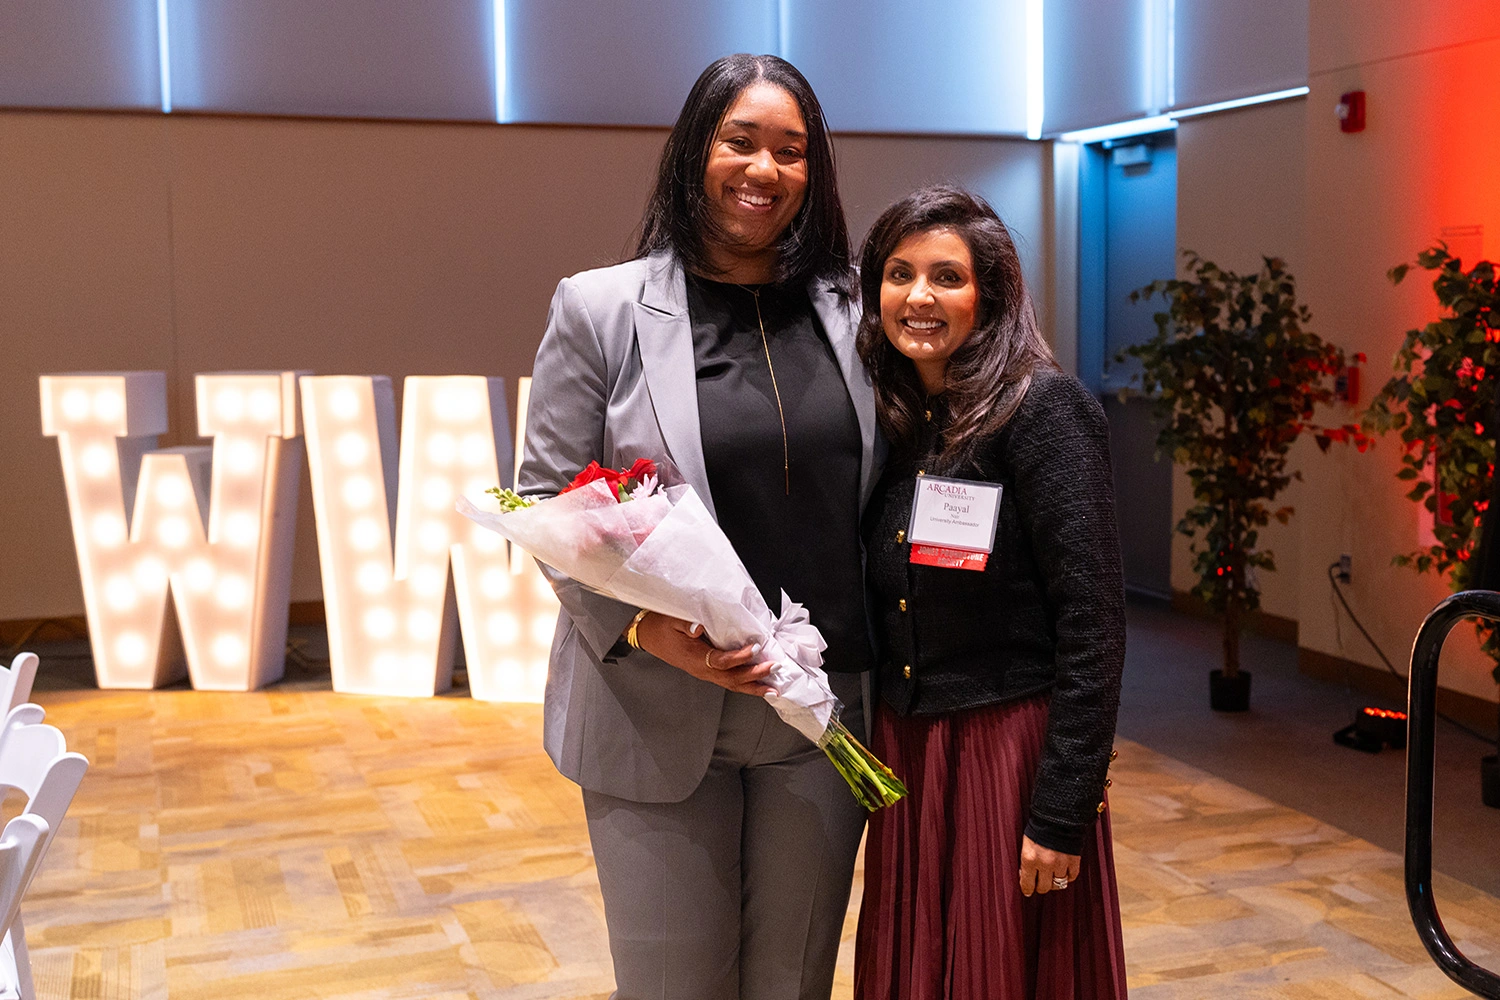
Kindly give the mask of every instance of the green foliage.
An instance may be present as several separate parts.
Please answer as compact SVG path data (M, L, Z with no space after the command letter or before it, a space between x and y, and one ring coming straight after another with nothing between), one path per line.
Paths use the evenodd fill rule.
M535 501L530 498L519 495L509 488L493 487L484 492L495 497L503 512L512 512L519 509L523 509L534 505Z
M1411 485L1407 497L1436 515L1439 491L1445 495L1453 524L1434 523L1435 545L1393 557L1396 564L1447 576L1453 591L1473 588L1476 574L1472 559L1480 540L1480 518L1489 506L1495 459L1496 376L1500 376L1500 292L1495 265L1483 260L1466 272L1443 243L1419 254L1415 266L1434 273L1433 287L1444 315L1421 328L1407 331L1393 362L1395 374L1375 396L1363 419L1366 429L1376 432L1399 431L1404 447L1398 479ZM1493 627L1480 628L1484 651L1496 660L1495 678L1500 682L1500 642ZM1393 283L1400 283L1411 268L1403 263L1387 273ZM1433 483L1429 468L1435 468L1437 484Z
M1238 638L1244 614L1259 607L1259 591L1247 569L1275 570L1274 553L1259 546L1259 532L1273 518L1285 524L1294 511L1288 506L1273 508L1272 502L1300 473L1287 471L1287 454L1299 435L1313 433L1324 450L1334 441L1354 443L1363 452L1369 441L1355 425L1324 428L1312 423L1317 406L1335 399L1335 378L1348 365L1344 352L1304 328L1311 315L1297 300L1294 279L1280 259L1266 258L1259 273L1239 275L1185 251L1188 277L1154 282L1130 295L1133 302L1160 296L1168 310L1155 315L1157 333L1152 339L1124 350L1117 358L1138 357L1144 368L1136 380L1163 424L1156 447L1187 470L1195 502L1175 527L1191 539L1197 583L1192 592L1224 617L1224 673L1232 676L1238 670Z

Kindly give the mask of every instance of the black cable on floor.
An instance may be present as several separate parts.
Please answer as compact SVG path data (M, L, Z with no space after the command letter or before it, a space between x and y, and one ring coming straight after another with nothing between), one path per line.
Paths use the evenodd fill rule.
M1334 593L1345 612L1391 674L1406 683L1409 679L1397 670L1383 651L1353 612L1343 593L1335 572L1341 565L1336 562L1329 565L1327 573ZM1436 712L1437 717L1476 739L1492 746L1496 745L1500 740L1481 733L1441 712Z

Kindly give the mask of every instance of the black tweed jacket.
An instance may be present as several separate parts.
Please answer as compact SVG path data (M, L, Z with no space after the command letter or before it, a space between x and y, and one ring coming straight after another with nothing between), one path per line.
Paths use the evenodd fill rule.
M1121 559L1114 509L1107 429L1101 405L1077 379L1057 371L1039 369L1015 417L981 452L975 468L944 471L945 475L1001 483L1002 492L995 546L984 572L912 565L906 537L917 475L932 462L945 412L937 398L915 449L893 455L866 513L867 564L880 652L879 682L882 699L899 714L939 714L1051 693L1047 736L1030 805L1027 835L1041 846L1077 855L1098 817L1113 743L1125 646L1125 613Z

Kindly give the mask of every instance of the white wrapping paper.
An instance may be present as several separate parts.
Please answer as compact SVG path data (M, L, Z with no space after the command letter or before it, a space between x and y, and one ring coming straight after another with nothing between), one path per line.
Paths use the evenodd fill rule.
M843 707L830 689L821 664L826 643L804 608L782 593L781 615L773 615L731 544L690 485L679 485L624 503L617 502L606 482L597 481L526 508L506 513L483 511L461 496L456 507L466 517L512 541L534 557L600 594L658 613L701 624L709 641L720 649L735 649L754 642L762 645L757 662L773 661L766 698L783 720L817 744Z

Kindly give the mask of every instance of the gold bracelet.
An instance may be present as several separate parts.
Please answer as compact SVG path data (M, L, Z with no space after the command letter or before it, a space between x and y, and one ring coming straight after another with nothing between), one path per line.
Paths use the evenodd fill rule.
M625 639L630 647L638 650L642 648L639 643L638 638L638 628L640 624L649 611L645 609L641 609L633 618L625 632Z

